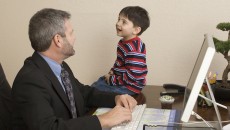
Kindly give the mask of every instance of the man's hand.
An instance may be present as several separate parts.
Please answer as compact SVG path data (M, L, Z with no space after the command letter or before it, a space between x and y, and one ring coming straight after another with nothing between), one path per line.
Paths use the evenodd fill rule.
M108 112L101 115L98 115L98 118L103 129L104 128L110 128L121 123L131 121L132 117L132 114L130 110L121 106L115 106L112 110Z
M127 109L129 109L132 113L133 108L137 105L137 102L134 98L127 94L123 95L118 95L115 97L115 101L116 105L124 107Z

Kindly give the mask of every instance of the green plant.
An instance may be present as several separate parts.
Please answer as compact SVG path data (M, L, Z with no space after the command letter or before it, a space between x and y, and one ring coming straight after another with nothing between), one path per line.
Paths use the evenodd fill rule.
M216 52L223 54L224 58L226 59L228 64L227 65L225 69L224 70L222 77L222 83L220 85L221 87L230 88L230 84L228 82L228 74L230 71L230 55L228 53L230 49L230 23L219 23L216 28L223 31L228 31L228 39L225 41L220 40L214 37L213 38L214 43L216 50Z

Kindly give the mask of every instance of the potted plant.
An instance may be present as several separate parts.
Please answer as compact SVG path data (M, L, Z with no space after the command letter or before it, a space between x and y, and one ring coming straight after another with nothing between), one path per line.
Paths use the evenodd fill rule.
M219 82L221 83L216 84L214 89L215 95L216 96L226 97L226 96L230 98L229 94L230 96L230 83L228 81L228 74L230 71L230 55L228 53L230 49L230 23L226 23L222 22L224 23L219 23L216 28L223 31L228 31L228 39L224 41L222 40L220 40L214 37L213 38L214 43L216 50L217 53L221 53L227 61L227 65L223 72L222 79L223 80ZM228 95L225 96L223 95L224 93ZM217 94L217 90L218 92L220 94ZM224 91L226 92L223 92Z

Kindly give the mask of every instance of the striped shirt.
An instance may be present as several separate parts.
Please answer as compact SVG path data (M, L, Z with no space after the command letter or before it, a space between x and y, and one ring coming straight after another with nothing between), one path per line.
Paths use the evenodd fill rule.
M146 58L146 52L145 45L138 36L134 38L126 41L120 40L117 47L117 58L112 69L113 73L109 80L110 85L115 86L126 86L129 90L134 92L136 93L140 93L143 88L146 84L146 77L148 70L147 71Z

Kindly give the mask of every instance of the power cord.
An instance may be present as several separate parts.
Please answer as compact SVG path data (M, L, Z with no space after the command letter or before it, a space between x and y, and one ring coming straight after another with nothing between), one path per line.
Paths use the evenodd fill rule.
M191 115L194 115L197 119L201 119L206 125L213 128L213 126L209 123L196 113L193 111L192 111Z

